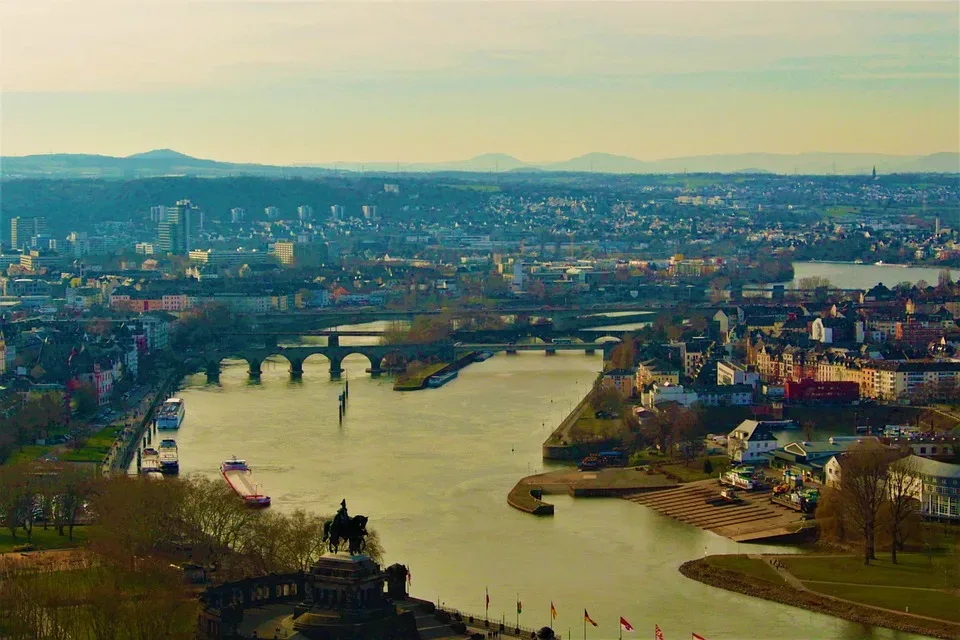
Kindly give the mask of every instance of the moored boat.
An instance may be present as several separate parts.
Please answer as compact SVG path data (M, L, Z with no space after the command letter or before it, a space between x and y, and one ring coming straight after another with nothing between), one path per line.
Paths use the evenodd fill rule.
M158 449L159 459L159 468L162 473L174 474L179 473L178 447L176 441L172 439L165 439L161 441Z
M158 429L178 429L182 423L185 413L184 401L180 398L170 398L165 401L159 410L156 423Z
M430 376L427 380L427 386L431 388L436 388L444 385L458 376L458 371L454 370L443 374L437 374Z
M233 491L250 507L265 507L271 505L271 500L269 496L260 493L253 479L252 473L245 460L239 459L235 456L220 465L221 474Z
M140 470L142 474L148 474L152 472L160 473L160 461L159 452L155 449L151 447L142 449L141 458Z
M492 357L493 357L494 353L489 351L480 351L475 354L474 359L475 362L482 362Z

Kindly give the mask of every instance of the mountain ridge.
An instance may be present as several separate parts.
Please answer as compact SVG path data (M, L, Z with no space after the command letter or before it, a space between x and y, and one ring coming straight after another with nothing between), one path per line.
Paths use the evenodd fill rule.
M868 175L875 166L879 173L960 173L960 153L944 152L922 155L810 152L794 154L752 153L685 156L655 160L641 160L630 156L597 152L587 153L567 160L550 162L526 162L506 153L484 153L468 159L442 162L401 163L377 162L370 163L344 162L291 165L275 165L224 162L193 157L165 147L122 157L89 154L50 154L0 157L0 175L7 177L155 177L169 175L192 175L205 176L252 175L303 177L334 174L339 172L392 173L468 172L479 173L512 172L566 172L628 174L725 173L753 173L823 175Z

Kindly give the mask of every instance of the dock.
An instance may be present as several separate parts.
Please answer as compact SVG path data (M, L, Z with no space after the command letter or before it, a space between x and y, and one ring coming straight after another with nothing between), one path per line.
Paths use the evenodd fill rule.
M725 504L717 502L719 486L715 478L682 485L653 493L636 493L624 495L624 499L646 506L662 514L739 542L752 542L771 541L804 534L812 526L813 520L801 520L799 512L770 502L770 491L739 492L740 502Z
M554 515L554 506L542 500L544 494L568 494L575 497L611 497L637 495L645 492L676 488L677 483L663 475L653 474L639 467L615 467L592 471L579 471L575 469L566 469L529 476L520 480L509 493L507 499L509 505L517 509L535 515Z

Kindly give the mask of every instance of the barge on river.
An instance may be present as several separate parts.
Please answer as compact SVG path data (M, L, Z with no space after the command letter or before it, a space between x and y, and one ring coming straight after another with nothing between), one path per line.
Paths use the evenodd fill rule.
M458 370L454 370L446 373L431 375L427 380L427 387L434 388L440 387L458 376Z
M224 461L220 467L221 475L234 492L242 499L247 506L254 507L268 507L271 503L270 497L259 492L255 483L250 469L244 460L239 459L235 456L229 460Z

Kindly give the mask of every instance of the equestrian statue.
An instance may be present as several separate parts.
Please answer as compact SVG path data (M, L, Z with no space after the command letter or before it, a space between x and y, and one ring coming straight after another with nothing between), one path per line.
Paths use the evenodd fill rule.
M347 542L347 550L352 555L360 555L366 548L366 538L368 534L366 527L368 520L366 516L359 515L351 517L348 513L345 498L341 503L340 508L332 520L326 522L324 526L322 542L327 543L330 552L335 553L341 550L343 544Z

